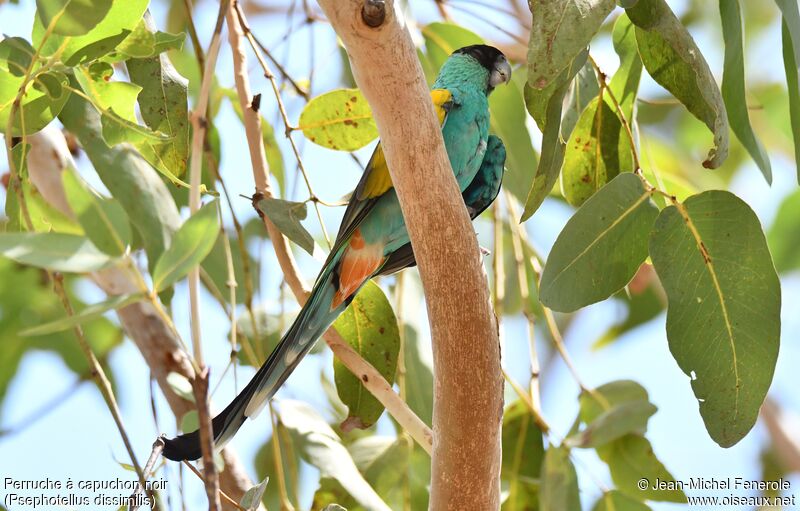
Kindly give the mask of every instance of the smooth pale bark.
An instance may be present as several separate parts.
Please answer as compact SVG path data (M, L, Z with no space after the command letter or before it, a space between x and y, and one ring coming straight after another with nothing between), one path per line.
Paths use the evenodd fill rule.
M432 333L435 376L433 429L434 435L430 508L434 510L499 509L500 433L502 414L502 385L497 328L476 238L448 160L425 80L410 35L393 2L387 0L385 21L374 29L367 25L362 18L363 0L318 0L320 5L347 49L356 81L372 107L393 182L398 194L414 248L425 292Z

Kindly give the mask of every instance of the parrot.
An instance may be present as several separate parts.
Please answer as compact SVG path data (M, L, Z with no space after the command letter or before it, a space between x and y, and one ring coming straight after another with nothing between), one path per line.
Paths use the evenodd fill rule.
M346 208L335 241L306 302L278 344L250 381L226 408L212 420L215 445L219 450L234 436L246 419L256 417L315 343L350 303L360 288L372 277L391 274L416 263L398 198L392 184L382 147L379 141ZM501 51L491 46L480 44L463 47L453 52L442 66L432 87L431 97L441 128L446 150L463 198L472 220L488 207L498 194L504 171L506 152L502 140L489 133L490 118L488 96L498 86L511 80L511 66ZM201 457L199 431L164 440L163 456L173 461L194 460ZM424 178L424 170L419 168L420 178Z

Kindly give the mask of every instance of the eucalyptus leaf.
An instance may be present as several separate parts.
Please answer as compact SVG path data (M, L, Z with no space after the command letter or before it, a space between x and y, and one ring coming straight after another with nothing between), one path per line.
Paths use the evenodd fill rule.
M400 338L397 320L391 305L379 286L370 280L362 287L349 306L334 323L336 330L350 346L365 360L378 370L389 383L393 385L398 360L400 345ZM373 425L383 413L384 407L364 386L358 377L352 374L338 359L334 359L334 376L338 394L344 404L348 406L348 416L342 426L345 431L351 428L365 429Z
M314 249L314 240L308 232L299 221L306 218L307 214L307 208L306 203L288 201L280 199L267 197L257 202L258 209L267 216L284 235L309 253L313 255Z
M165 185L156 172L142 158L134 149L127 145L108 147L102 138L99 115L94 107L83 99L73 95L60 115L60 119L66 128L77 137L98 175L115 199L120 202L146 251L151 272L156 262L180 225L180 217L176 206Z
M41 16L35 17L32 32L32 40L34 46L42 45L41 56L51 56L58 53L60 61L70 67L99 58L109 53L133 31L140 20L148 5L149 0L128 0L114 2L110 0L99 0L99 7L109 5L105 14L96 25L82 35L72 36L67 35L51 34L45 40L46 28L42 22ZM70 4L85 5L89 0L69 0ZM44 2L56 4L66 2L57 0L38 0L37 3ZM86 27L87 21L83 20L80 24ZM97 12L103 12L100 7Z
M335 479L366 511L389 511L389 507L379 497L359 472L341 440L325 421L307 404L292 400L282 400L280 408L280 420L290 433L295 444L303 459L320 470L321 476Z
M795 190L782 201L772 226L768 232L767 239L777 271L782 273L800 268L800 253L797 249L800 244L800 190Z
M185 275L208 255L214 245L219 229L216 201L212 201L203 206L188 219L175 234L171 245L161 256L157 262L153 271L153 287L158 292L163 291Z
M99 317L111 310L119 309L136 302L143 300L145 296L141 293L129 294L114 296L102 302L88 306L75 314L22 331L18 335L25 336L37 336L67 330L75 326L83 324Z
M365 146L379 135L369 104L358 89L339 89L325 93L310 100L304 108L300 116L298 127L309 140L326 148L345 151L353 151Z
M544 460L539 497L539 503L541 511L580 511L581 507L576 469L570 459L570 452L568 448L552 446L547 449Z
M627 15L636 27L636 37L640 56L645 67L654 80L668 90L696 117L707 125L714 137L714 146L710 150L703 166L709 168L718 168L727 157L729 141L727 113L722 98L711 71L700 50L689 33L672 11L665 0L639 0L633 7L626 9Z
M585 429L567 438L564 442L567 446L584 448L604 445L629 433L644 433L649 419L658 409L648 401L633 401L614 406L590 422Z
M76 235L50 232L41 233L33 232L22 232L18 233L0 233L0 255L26 265L67 273L82 273L100 270L115 264L115 259L99 251L88 238Z
M723 39L725 43L724 70L721 89L722 94L732 130L758 166L768 183L772 183L772 172L769 157L762 143L756 136L750 123L745 90L745 68L744 64L743 27L739 0L719 0L719 6L722 23Z
M142 118L149 128L154 131L166 134L172 139L167 143L155 145L153 149L157 156L160 169L179 178L185 174L189 152L189 118L188 111L187 80L176 71L167 57L163 54L142 58L129 59L126 64L132 82L142 88L137 98Z
M87 236L97 248L112 256L119 256L124 253L131 241L131 232L127 215L117 200L113 199L104 199L94 194L72 170L66 170L62 175L65 193L71 209L75 213Z
M570 204L580 206L587 199L619 173L635 170L632 152L631 138L622 121L623 117L632 126L634 104L640 80L642 65L637 52L634 29L626 15L621 15L614 25L613 36L614 47L620 58L620 66L606 89L600 90L598 97L591 101L581 114L574 129L569 136L562 171L562 188L565 197Z
M797 3L791 0L775 0L782 13L782 49L789 103L789 111L792 135L794 144L795 161L797 168L797 178L800 183L800 78L798 74L800 70L800 10Z
M503 510L512 511L525 511L532 498L537 496L532 490L527 481L540 479L544 455L543 438L542 433L537 426L530 411L522 401L516 400L506 408L503 415L502 436L502 454L501 477L508 485L508 497L503 506Z
M240 506L248 511L255 511L261 506L261 501L269 481L269 477L265 477L259 484L248 489L242 497L240 501Z
M13 119L11 123L11 136L29 135L42 129L58 115L69 97L65 90L68 84L68 80L65 74L55 70L36 72L32 74L18 105L14 104L20 89L25 82L24 75L20 73L20 60L28 57L15 57L8 60L0 59L0 124L4 133L13 112ZM5 51L16 51L16 46L8 45Z
M36 0L38 16L44 26L49 27L52 33L64 36L79 36L89 33L108 13L112 4L112 0Z
M657 489L652 486L657 480L666 481L675 481L674 477L657 458L649 441L645 438L636 434L629 434L596 449L599 457L608 465L611 477L618 490L634 498L669 502L686 503L686 497L683 491L679 489ZM639 485L643 479L648 483L644 490Z
M529 5L532 15L532 21L527 59L528 65L528 84L537 89L542 89L548 86L563 70L567 68L580 52L586 48L591 40L600 28L601 24L616 6L614 0L530 0Z
M557 181L564 156L565 144L562 137L561 122L563 103L563 99L573 78L583 66L588 55L588 51L582 51L558 77L542 90L536 89L529 82L525 88L525 100L527 109L536 121L543 133L542 144L542 150L532 185L526 199L521 221L525 221L536 212Z
M700 412L711 438L723 447L729 447L741 440L753 426L772 379L779 348L781 295L779 281L758 219L746 203L728 191L708 191L691 197L682 204L670 206L662 211L654 227L650 241L650 253L654 266L668 296L667 333L671 353L684 373L691 378L691 386L699 402Z
M652 191L646 189L637 175L626 173L616 178L590 198L572 217L559 235L548 258L541 277L540 296L542 303L557 311L570 312L587 305L607 298L628 283L647 256L647 243L648 235L658 212L650 200Z
M649 511L650 509L646 504L627 495L617 490L611 490L605 492L592 509L595 511Z

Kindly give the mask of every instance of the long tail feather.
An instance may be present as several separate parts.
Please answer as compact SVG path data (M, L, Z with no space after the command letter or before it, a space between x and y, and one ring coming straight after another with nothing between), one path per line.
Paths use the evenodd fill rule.
M319 338L348 304L343 304L331 310L331 306L335 292L333 271L323 272L308 300L298 315L295 321L265 362L246 386L226 408L212 420L215 445L220 449L235 434L248 417L255 417L263 408ZM199 430L170 439L166 439L163 454L166 458L176 461L199 459L201 455Z

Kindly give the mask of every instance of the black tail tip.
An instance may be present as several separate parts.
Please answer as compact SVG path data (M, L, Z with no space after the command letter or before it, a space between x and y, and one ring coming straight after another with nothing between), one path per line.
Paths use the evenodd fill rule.
M202 455L199 436L199 430L194 432L182 435L169 439L162 437L165 445L162 453L164 457L170 460L179 462L184 460L191 461L199 459Z

